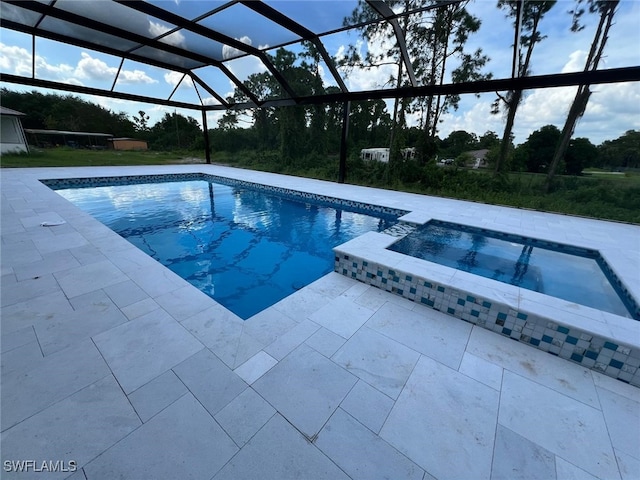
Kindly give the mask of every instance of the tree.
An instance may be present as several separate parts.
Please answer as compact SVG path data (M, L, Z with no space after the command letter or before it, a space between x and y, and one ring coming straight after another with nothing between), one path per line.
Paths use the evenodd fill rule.
M500 139L496 133L492 131L487 131L483 135L479 137L478 142L478 146L477 144L478 149L487 149L491 150L495 147L500 147Z
M419 19L419 23L413 25L409 50L414 60L413 64L416 76L422 84L432 85L443 84L449 60L456 58L461 64L451 72L453 83L491 79L492 74L482 74L481 70L489 60L480 48L469 54L464 49L469 36L479 30L481 23L478 18L468 13L466 9L468 1L460 1L432 10L429 17ZM441 116L451 109L457 110L460 99L459 95L439 95L419 98L413 102L412 111L421 113L425 137L433 139L437 134Z
M137 117L135 116L132 117L134 123L134 127L137 133L146 134L149 130L148 122L150 118L143 110L140 110Z
M443 154L448 158L455 158L464 152L476 149L478 142L478 140L475 134L471 134L465 131L453 131L447 138L442 141L442 149L444 150Z
M222 116L218 121L218 128L224 131L232 130L238 128L237 123L238 125L238 112L233 110L226 110Z
M165 113L164 117L150 129L149 138L150 146L155 149L166 150L184 149L186 150L193 149L200 141L202 134L199 124L194 118L184 116L175 112L173 113Z
M570 175L580 175L584 167L596 165L599 154L597 147L590 142L587 138L576 138L570 142L566 153L564 157L565 168L564 169L564 173Z
M253 128L256 129L261 148L279 148L282 160L290 165L305 157L311 151L322 153L326 152L325 131L326 119L326 109L322 106L314 106L292 105L294 106L260 107L253 110ZM270 56L270 60L275 68L282 76L296 95L306 96L324 93L319 66L319 55L311 43L305 43L306 50L299 55L280 47L274 56ZM282 84L268 72L250 75L244 83L246 87L262 100L267 100L283 98L289 96ZM248 99L241 89L236 88L233 100L245 103Z
M444 83L450 60L455 58L460 65L451 72L453 83L486 79L491 75L480 74L480 70L488 60L479 48L473 53L466 52L464 48L469 36L480 28L480 21L466 10L467 0L439 5L431 0L395 0L386 2L394 11L417 12L410 15L403 15L398 20L401 32L405 38L414 73L419 84L436 85ZM343 62L346 67L371 68L387 64L397 66L397 73L390 76L388 83L400 87L408 81L404 63L396 38L396 31L390 22L366 23L379 17L366 1L360 0L357 7L345 23L360 23L364 25L359 29L368 43L386 42L390 46L387 50L368 49L365 59L361 58L355 46L350 49ZM440 117L451 108L457 108L459 100L457 95L420 97L412 101L396 99L394 103L390 144L393 152L399 150L398 131L404 127L406 113L419 113L424 137L417 143L420 159L424 161L436 153L435 138Z
M0 92L3 106L25 113L22 123L25 128L66 130L101 133L110 133L116 136L129 137L136 135L134 125L124 112L115 113L108 109L72 95L63 96L55 94L44 94L35 91L29 92L14 92L4 88Z
M513 18L515 26L520 14L522 19L520 37L520 48L525 50L524 56L519 48L518 53L518 66L516 74L519 78L530 74L530 61L535 45L544 39L539 30L539 24L543 17L555 4L556 0L535 1L531 0L498 0L498 7L507 11L507 17ZM496 174L504 169L511 142L511 137L517 109L522 99L522 90L511 90L505 95L499 95L493 106L492 113L498 114L501 104L506 108L507 116L499 155L494 168Z
M600 19L593 38L590 50L586 59L584 71L596 71L608 38L608 34L619 0L576 0L578 6L585 1L589 3L589 12L600 14ZM549 170L545 189L548 190L559 163L565 155L577 123L584 113L591 94L590 85L579 85L563 128L561 137L553 157ZM580 31L585 27L580 24L580 19L586 10L577 7L573 12L572 31Z
M602 166L607 166L612 169L619 168L640 168L640 131L630 130L620 137L614 140L604 142L598 148L600 155L600 162Z
M531 133L524 145L526 156L526 163L527 171L534 173L541 173L546 171L554 152L556 144L560 137L560 130L553 125L547 125Z

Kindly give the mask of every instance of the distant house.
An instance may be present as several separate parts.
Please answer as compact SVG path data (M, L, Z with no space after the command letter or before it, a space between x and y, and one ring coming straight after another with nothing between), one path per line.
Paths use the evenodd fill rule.
M109 139L110 145L114 150L137 150L139 151L148 149L148 145L146 141L137 139L129 138L113 138Z
M0 136L0 155L8 153L28 152L27 142L20 118L26 114L4 107L0 107L0 121L1 125Z
M487 149L483 149L479 150L465 152L473 157L473 168L475 169L486 166L486 162L485 158L489 150Z

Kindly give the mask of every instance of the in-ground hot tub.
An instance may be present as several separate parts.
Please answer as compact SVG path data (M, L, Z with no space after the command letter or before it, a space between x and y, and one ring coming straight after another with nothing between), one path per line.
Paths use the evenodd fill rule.
M640 320L639 307L598 251L557 243L440 221L432 220L391 245L387 249L457 269L611 313Z
M630 296L633 313L626 310L626 315L620 315L542 293L395 251L391 246L420 227L403 223L382 233L370 232L334 248L335 258L334 271L487 329L631 384L640 386L640 322L632 318L637 312L637 302ZM513 267L523 269L524 258L518 266ZM620 289L624 292L626 287L620 282ZM472 263L472 255L465 260ZM521 256L524 245L519 246Z

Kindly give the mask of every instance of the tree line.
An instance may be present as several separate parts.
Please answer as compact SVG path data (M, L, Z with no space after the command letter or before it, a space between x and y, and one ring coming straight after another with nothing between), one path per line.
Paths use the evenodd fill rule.
M440 95L395 100L391 108L382 100L351 103L348 144L351 157L357 156L362 147L387 146L391 150L390 175L406 169L400 150L408 145L416 148L415 163L420 167L438 158L457 158L459 144L478 149L487 148L490 166L496 175L510 171L528 171L548 174L548 184L556 173L578 174L584 166L637 167L637 156L631 153L636 135L632 131L598 149L586 139L572 139L576 123L585 110L590 94L589 85L579 85L563 129L546 126L533 133L523 145L514 146L512 133L518 108L527 92L521 91L498 92L491 113L505 115L505 127L502 133L487 132L473 141L464 138L475 133L454 132L445 139L439 137L438 127L444 114L458 108L460 98L456 95ZM441 4L432 0L388 0L389 7L399 14L395 27L389 22L369 23L377 15L367 3L361 0L344 23L362 25L356 30L363 40L374 42L386 39L386 48L363 53L354 45L332 62L347 75L355 69L372 69L386 64L392 70L386 84L398 87L409 85L411 80L395 37L398 27L405 37L413 75L419 84L434 85L491 79L490 58L479 48L469 50L467 40L481 29L481 21L467 10L470 0ZM240 150L261 152L262 156L291 167L312 167L339 151L343 104L270 107L227 111L210 132L212 149L236 154ZM72 96L62 97L34 92L23 94L2 90L3 105L30 113L23 123L32 127L92 131L108 131L117 136L133 136L146 139L154 149L202 149L204 143L197 120L169 112L153 126L148 125L149 116L143 111L130 118L123 112L116 113ZM526 76L532 72L533 50L545 39L544 18L557 4L557 0L498 0L496 5L512 22L521 19L520 36L513 39L518 51L513 67L513 76ZM324 85L322 79L322 57L313 42L303 42L299 52L281 48L269 59L296 94L306 96L337 92L339 87ZM619 0L574 0L570 11L572 31L584 30L585 15L595 15L598 19L584 69L595 70L602 56ZM269 72L250 74L242 89L237 87L229 101L240 104L248 101L247 90L263 101L289 96ZM410 116L417 119L417 125L409 127L406 120ZM241 122L250 117L249 128ZM421 14L402 15L411 10Z
M29 92L17 92L2 88L1 93L3 106L29 114L22 118L24 128L110 133L117 137L129 137L147 140L152 150L204 150L203 133L196 119L176 113L165 113L164 117L153 125L149 125L149 116L142 110L132 117L123 112L115 113L101 106L70 95L63 96L51 93ZM245 129L238 126L238 112L227 112L218 123L218 127L208 130L212 151L235 153L251 151L263 151L279 160L284 152L282 142L289 140L281 135L280 122L288 107L253 114L267 116L262 122ZM640 131L629 130L617 139L607 140L596 146L587 138L571 138L564 158L557 168L559 173L574 175L580 174L584 168L635 169L640 168ZM303 123L291 122L290 135L300 135L295 145L287 144L290 164L295 163L297 167L313 166L314 162L323 162L326 155L338 155L341 130L341 106L322 106L324 121L322 127L311 128ZM357 157L362 148L388 144L392 136L392 120L383 100L354 103L351 108L349 138L351 157ZM522 145L511 146L510 170L537 173L546 173L562 131L551 124L532 133ZM489 167L494 169L501 147L501 140L496 132L488 131L481 135L459 130L442 139L436 134L430 146L434 159L452 158L463 164L466 151L487 150L486 159ZM417 145L423 133L421 127L405 127L398 135L406 145Z
M371 69L385 65L392 69L386 84L399 87L411 84L400 47L394 39L399 27L405 37L414 78L421 85L437 85L491 79L490 59L480 48L468 49L468 39L481 29L481 21L467 10L470 0L438 5L431 0L388 0L388 4L399 16L395 26L388 22L370 23L378 14L361 0L344 24L364 25L357 30L366 42L386 41L387 48L362 53L356 41L334 64L348 75L354 69ZM586 166L601 166L637 168L637 163L627 149L610 146L597 148L587 139L572 139L577 122L584 113L590 96L589 85L578 85L575 97L562 129L548 125L533 133L522 146L515 147L512 134L518 108L527 94L523 91L498 92L491 113L505 115L505 126L500 135L492 131L488 160L495 175L510 171L527 171L547 174L547 191L555 174L579 174ZM342 105L259 108L248 112L230 111L220 120L213 144L223 150L234 152L242 148L270 150L287 165L295 163L302 166L315 162L318 156L337 153L339 145ZM365 147L390 147L390 173L406 170L400 150L411 145L417 150L416 162L419 167L437 158L457 156L446 143L460 140L466 132L454 132L453 138L441 140L437 132L443 114L459 108L459 95L435 95L427 97L396 99L389 111L383 100L351 103L349 145L352 157ZM531 75L534 48L545 40L544 17L559 4L556 0L498 0L496 5L515 26L516 19L520 19L520 35L512 40L518 47L513 67L513 77ZM313 43L302 42L302 51L297 54L280 48L270 59L298 95L338 92L337 86L323 87L320 75L321 58ZM569 11L571 32L584 30L587 14L598 18L584 66L585 71L596 69L603 54L619 0L574 0ZM250 75L245 82L246 88L265 100L281 98L285 96L281 85L267 72ZM635 134L631 131L609 143L632 145ZM244 89L237 88L230 101L239 103L249 101ZM251 118L251 129L239 128L239 119L244 112ZM546 142L543 156L534 146L541 137ZM406 120L410 116L418 119L417 126L409 127ZM420 14L402 15L411 11L421 11Z
M37 91L23 92L12 91L3 87L0 92L3 106L25 113L21 120L24 128L111 134L115 137L137 138L148 141L150 148L157 150L193 150L203 147L202 131L197 121L191 117L186 117L177 113L165 113L164 117L152 126L148 125L149 116L141 110L138 115L131 116L125 112L115 112L96 104L72 95L60 95L53 93L42 93Z

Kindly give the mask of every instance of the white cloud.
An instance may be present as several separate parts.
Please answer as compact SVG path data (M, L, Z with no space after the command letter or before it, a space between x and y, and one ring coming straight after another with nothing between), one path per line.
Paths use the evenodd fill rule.
M184 74L179 72L172 71L164 74L164 78L165 82L174 87L184 78ZM180 89L187 89L192 88L192 83L186 79L180 83Z
M81 52L81 58L76 67L74 72L77 77L86 79L103 80L112 80L117 72L116 67L110 67L103 61L99 59L91 57L90 55L85 52Z
M564 66L561 71L561 73L567 73L576 72L584 70L585 63L587 55L587 52L580 50L576 50L569 55L569 60Z
M183 34L178 31L159 39L159 41L173 46L180 47L185 47L185 38ZM154 22L149 19L149 27L148 31L152 37L157 37L166 33L171 29L164 25L160 23Z
M244 54L245 52L234 47L227 45L223 45L222 51L223 59L228 59L236 57ZM252 42L251 38L247 36L240 37L235 39L247 45L251 46Z
M83 83L78 79L74 77L74 67L63 63L55 65L56 64L50 64L42 57L36 56L35 62L36 76L38 78L57 81L63 83L78 85L83 85Z
M500 137L504 128L504 122L501 115L491 115L491 100L486 95L481 99L474 99L473 106L467 109L443 115L438 129L440 138L446 138L452 131L464 130L470 133L474 133L479 136L488 131L495 131Z
M210 96L208 97L204 97L202 100L203 104L206 105L220 105L220 102L214 97Z
M389 78L397 76L398 68L394 60L385 54L393 47L393 41L380 34L378 37L374 37L370 41L358 40L355 45L356 51L363 60L368 52L375 57L381 56L380 66L369 65L364 67L355 67L348 69L343 69L342 74L348 89L354 91L360 91L371 90L394 87L396 85L389 85ZM344 57L346 53L346 49L341 47L338 51L337 55L339 59Z
M32 72L32 67L31 63L32 59L31 53L25 49L15 46L11 46L0 43L0 67L4 73L5 72L23 76L30 76Z
M118 85L123 84L152 84L159 83L158 80L154 79L149 76L143 71L135 69L137 70L121 70L117 83Z
M37 55L35 63L36 69L36 78L39 78L77 85L85 85L81 80L106 81L112 81L117 72L117 68L108 66L103 60L96 58L85 52L81 52L81 57L76 66L69 65L65 63L53 64L48 62L46 58ZM7 45L0 43L0 68L5 72L23 76L31 76L31 67L32 57L30 52L23 48ZM118 84L152 84L159 82L149 76L142 70L121 70L118 80Z

